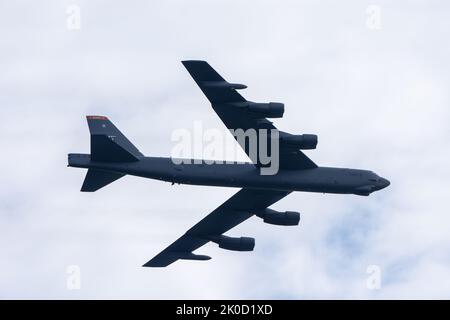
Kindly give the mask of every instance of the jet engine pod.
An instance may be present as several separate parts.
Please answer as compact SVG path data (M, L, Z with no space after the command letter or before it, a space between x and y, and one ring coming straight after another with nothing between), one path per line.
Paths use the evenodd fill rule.
M280 137L281 141L287 144L292 145L299 148L304 150L311 149L315 149L317 146L318 140L318 136L313 134L291 135L292 134L283 133Z
M262 218L265 223L276 225L287 226L291 226L298 225L300 220L300 214L301 213L292 211L280 212L270 209L266 209L261 212L258 212L257 215L258 217Z
M265 103L259 103L249 102L248 106L248 110L252 112L260 114L264 117L269 118L279 118L283 117L284 111L284 104L282 103L273 102Z
M247 86L243 84L234 83L230 83L226 81L204 81L202 84L203 87L212 88L226 88L238 90L247 88Z
M217 243L218 243L219 247L223 249L235 251L253 251L255 244L255 239L250 237L240 237L236 238L222 235L218 237L211 240Z

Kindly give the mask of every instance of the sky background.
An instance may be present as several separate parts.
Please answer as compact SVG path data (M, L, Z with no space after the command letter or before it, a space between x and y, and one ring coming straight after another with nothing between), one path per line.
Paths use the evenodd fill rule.
M0 172L0 298L38 298L267 299L355 298L359 299L404 298L450 298L450 215L449 205L450 113L449 84L450 80L449 1L175 1L18 1L0 1ZM295 192L274 205L273 209L301 211L302 217L299 227L279 227L266 224L254 217L230 231L228 235L256 237L256 247L253 253L225 251L210 243L196 252L213 256L209 262L179 261L164 270L140 267L238 190L230 188L184 186L128 176L94 193L79 193L86 171L67 167L67 152L89 152L89 134L85 118L87 114L107 115L146 156L170 156L172 131L181 128L192 129L194 121L202 121L204 129L225 127L180 62L186 59L205 59L229 81L249 85L242 93L247 99L260 102L277 101L286 103L285 117L273 121L281 130L293 133L318 133L318 148L307 153L318 165L370 169L391 181L391 187L366 197ZM81 11L81 28L73 31L67 27L68 7L75 4ZM373 264L381 269L381 287L375 291L367 287L368 271ZM67 285L70 265L78 266L81 274L81 289L71 291ZM374 23L370 4L381 10L380 24ZM236 159L246 160L243 152Z

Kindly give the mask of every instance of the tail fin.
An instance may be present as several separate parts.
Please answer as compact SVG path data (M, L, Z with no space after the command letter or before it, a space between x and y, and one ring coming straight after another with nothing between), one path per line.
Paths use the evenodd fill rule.
M81 189L82 192L93 192L107 185L124 176L125 174L94 169L88 169L84 182Z
M87 116L87 120L91 136L91 155L87 155L69 154L69 165L78 166L74 164L79 164L80 168L91 162L131 162L138 161L143 155L114 125L107 117L101 116ZM99 169L95 169L89 168L81 189L84 192L93 192L103 187L124 176L126 174Z
M101 116L87 116L87 120L91 136L91 161L106 162L131 162L138 161L143 155L114 125L107 117Z

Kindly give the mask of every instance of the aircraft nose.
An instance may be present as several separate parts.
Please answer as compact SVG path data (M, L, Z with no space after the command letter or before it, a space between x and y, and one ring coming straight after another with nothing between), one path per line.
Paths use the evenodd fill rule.
M382 188L385 188L389 186L390 185L390 181L384 178L381 178L380 180Z

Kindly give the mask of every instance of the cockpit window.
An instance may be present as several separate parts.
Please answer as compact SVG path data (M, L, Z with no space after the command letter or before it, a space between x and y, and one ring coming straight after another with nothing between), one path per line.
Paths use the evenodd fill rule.
M377 182L377 179L371 178L370 177L369 181L376 182Z

